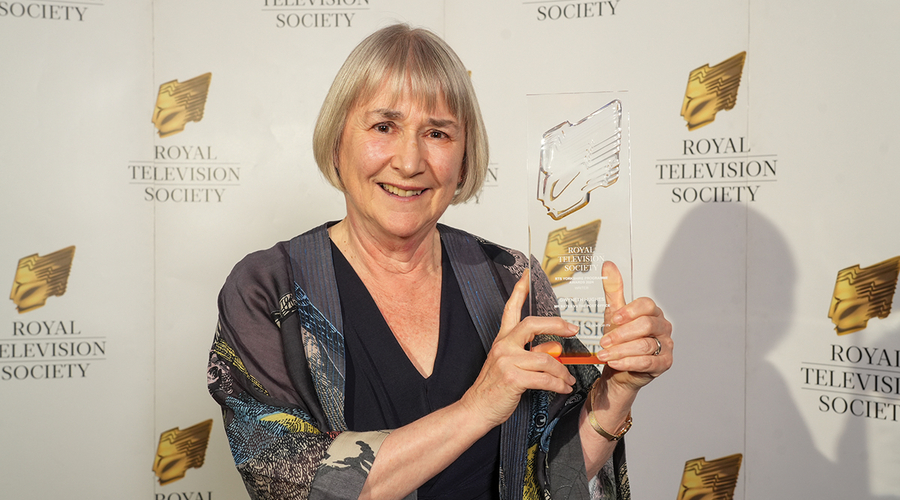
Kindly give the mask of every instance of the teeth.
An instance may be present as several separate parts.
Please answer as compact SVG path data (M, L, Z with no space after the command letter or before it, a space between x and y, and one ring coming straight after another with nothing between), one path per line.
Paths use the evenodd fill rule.
M386 184L381 184L381 187L387 191L395 195L403 197L408 197L415 196L421 194L423 190L414 190L416 191L408 190L404 190L392 185Z

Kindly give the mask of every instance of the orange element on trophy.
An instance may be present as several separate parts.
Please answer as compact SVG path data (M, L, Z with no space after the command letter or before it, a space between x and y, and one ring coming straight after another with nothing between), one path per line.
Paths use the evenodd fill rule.
M742 453L728 456L707 462L704 457L692 460L686 462L682 480L677 500L728 500L733 499L742 460Z
M716 114L720 111L733 109L736 101L743 68L746 57L746 52L742 52L712 67L707 64L696 69L690 73L682 108L681 115L687 122L687 127L691 131L709 124L715 120Z
M838 335L849 334L866 328L868 319L877 317L882 319L887 318L891 311L893 297L895 293L900 272L900 256L899 256L863 269L857 265L846 268L838 272L831 304L828 315L834 324Z
M154 464L153 469L160 485L166 485L183 478L188 468L199 468L203 465L213 422L211 418L210 419L183 430L176 427L161 434Z
M552 286L558 286L569 282L576 272L584 272L599 271L603 258L594 255L602 220L598 219L570 230L566 227L555 230L549 233L542 263L542 267Z
M198 122L202 120L211 79L211 73L207 73L183 82L173 81L164 83L160 87L152 119L161 138L167 137L183 131L187 122Z
M36 254L30 255L19 260L10 296L11 300L15 303L20 314L39 308L45 305L47 298L54 296L61 296L65 293L76 246L71 246L43 256Z
M565 365L592 365L605 364L605 362L599 360L596 353L583 353L576 352L572 353L567 353L563 355L554 356L559 362Z
M562 346L558 344L546 348L542 351L552 356L564 365L585 364L589 364L593 365L598 364L605 364L597 358L596 352L575 352L563 353Z

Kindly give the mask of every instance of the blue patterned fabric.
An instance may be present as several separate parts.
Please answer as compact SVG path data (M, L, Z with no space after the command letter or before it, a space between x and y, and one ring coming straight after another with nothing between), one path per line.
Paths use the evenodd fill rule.
M208 376L209 391L222 407L225 426L235 460L251 498L305 499L357 497L387 432L348 432L344 421L345 357L340 308L327 230L327 224L265 251L252 254L236 266L219 296L220 319L210 356ZM629 499L623 450L619 450L592 482L585 477L580 443L571 437L561 443L555 432L558 426L570 432L586 393L598 374L593 367L572 367L577 382L574 393L566 397L539 391L527 391L511 418L501 426L500 489L502 499L581 498ZM442 241L451 259L466 306L487 351L499 329L502 310L513 286L528 266L528 260L520 253L494 245L462 231L439 225ZM556 298L539 266L532 260L533 277L537 283L532 292L540 315L555 315ZM577 341L563 340L568 349L584 348ZM585 485L573 489L568 483ZM542 336L536 342L552 340Z

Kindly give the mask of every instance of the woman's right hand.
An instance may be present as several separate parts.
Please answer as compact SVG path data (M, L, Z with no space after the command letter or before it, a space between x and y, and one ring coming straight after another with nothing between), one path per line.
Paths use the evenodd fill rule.
M492 428L503 423L511 416L526 389L543 390L566 394L570 393L575 380L566 367L549 353L559 353L561 349L560 343L552 342L540 344L530 351L526 347L538 335L543 334L570 337L577 333L578 328L558 317L528 317L521 321L521 312L528 294L529 286L529 272L527 269L515 286L503 312L501 327L477 379L461 400L474 414L482 418Z
M561 346L555 342L543 343L530 352L526 347L539 333L568 337L576 334L578 328L557 317L530 317L520 321L521 311L528 293L529 281L527 271L516 285L504 309L500 329L477 379L458 402L436 411L412 423L391 432L379 450L362 492L361 498L402 498L449 465L490 430L506 421L516 408L523 392L528 389L546 390L561 393L570 393L575 380L565 367L548 352L561 353Z

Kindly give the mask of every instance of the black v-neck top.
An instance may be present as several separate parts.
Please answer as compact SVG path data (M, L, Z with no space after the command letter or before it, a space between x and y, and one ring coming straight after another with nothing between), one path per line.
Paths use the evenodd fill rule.
M441 293L439 343L432 375L424 378L409 359L394 336L366 287L338 248L332 243L334 267L341 302L346 352L345 420L349 429L355 431L367 431L399 428L459 400L476 379L486 359L485 350L466 307L447 253L442 248L442 288ZM420 487L417 493L419 499L490 500L499 499L499 427L495 427L443 471Z

